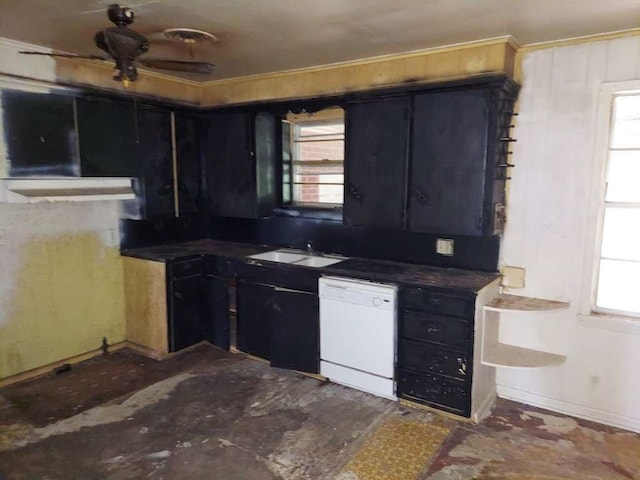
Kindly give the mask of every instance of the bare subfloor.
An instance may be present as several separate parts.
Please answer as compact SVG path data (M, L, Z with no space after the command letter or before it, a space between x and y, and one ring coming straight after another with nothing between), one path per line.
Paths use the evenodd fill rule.
M223 480L330 479L342 480L537 479L640 479L640 436L507 401L499 401L491 417L477 425L452 420L336 385L322 382L205 346L162 362L151 361L125 349L74 366L72 370L0 390L0 479L219 479ZM420 425L427 436L432 428L436 452L419 464L420 474L411 473L400 463L382 475L367 477L364 452L377 440L385 425L401 422ZM354 455L359 459L360 470L349 470ZM394 447L401 453L403 438L394 439Z

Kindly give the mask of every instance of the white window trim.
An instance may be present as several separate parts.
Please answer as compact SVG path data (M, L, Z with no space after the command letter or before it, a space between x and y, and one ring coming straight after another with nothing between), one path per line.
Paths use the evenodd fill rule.
M606 181L613 102L613 97L622 94L640 94L640 80L619 82L607 82L600 85L596 117L593 168L590 197L588 224L586 230L586 244L583 270L584 286L578 316L581 325L589 327L635 334L640 334L640 315L609 311L595 306L597 291L605 208Z
M301 127L316 126L321 126L329 124L342 124L346 127L344 111L341 109L330 109L320 112L320 115L310 117L292 116L288 117L288 121L290 121L292 129L292 134L290 139L291 145L290 147L292 159L296 159L301 157L300 150L300 140L299 130ZM310 207L324 209L329 209L342 208L345 203L313 202L295 201L295 186L291 198L291 205L299 208ZM341 161L344 176L345 161L344 156L347 152L344 152L342 161ZM295 181L294 169L292 164L291 177L291 182ZM346 130L342 139L345 150L346 148ZM344 189L344 181L343 183L343 191Z

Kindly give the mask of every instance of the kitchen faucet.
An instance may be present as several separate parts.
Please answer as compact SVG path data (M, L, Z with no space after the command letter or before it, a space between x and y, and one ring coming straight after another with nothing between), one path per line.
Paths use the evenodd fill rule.
M307 240L306 249L307 253L311 255L312 254L314 253L313 246L312 242L309 240L308 242Z

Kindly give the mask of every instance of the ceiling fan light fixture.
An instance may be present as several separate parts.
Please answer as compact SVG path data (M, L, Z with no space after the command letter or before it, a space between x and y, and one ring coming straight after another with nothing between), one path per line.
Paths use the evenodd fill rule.
M178 27L180 28L171 28L163 30L164 37L170 40L183 43L190 44L203 43L210 42L217 43L219 40L214 34L204 31L188 28Z

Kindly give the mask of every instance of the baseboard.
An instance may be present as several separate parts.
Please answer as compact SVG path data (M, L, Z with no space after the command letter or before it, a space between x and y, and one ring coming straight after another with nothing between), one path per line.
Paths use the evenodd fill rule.
M479 423L485 418L489 416L494 405L497 397L495 393L487 395L481 405L477 408L476 412L472 416L472 421L475 423Z
M33 369L0 379L0 388L21 383L45 375L50 374L54 369L66 364L76 364L90 359L103 354L103 349L97 349L82 354L70 357ZM123 341L109 346L107 351L112 352L121 349L127 346L127 342Z
M575 404L519 390L504 386L498 385L497 387L498 397L511 400L546 409L555 412L573 416L595 422L635 432L640 434L640 419Z

